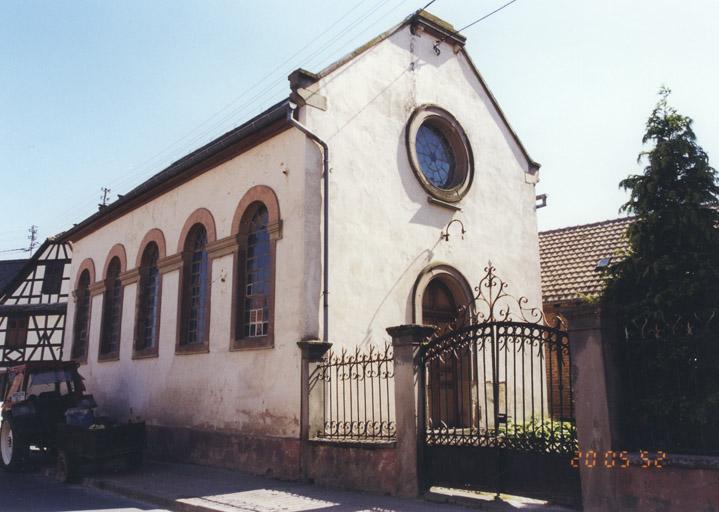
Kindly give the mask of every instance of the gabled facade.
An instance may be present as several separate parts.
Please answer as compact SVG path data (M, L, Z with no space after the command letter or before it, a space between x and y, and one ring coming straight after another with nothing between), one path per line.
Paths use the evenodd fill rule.
M69 283L71 249L69 244L49 239L40 246L32 257L15 265L11 276L7 276L0 294L0 367L27 361L46 360L61 360L67 303L70 288Z
M298 70L290 76L289 98L177 162L64 234L64 240L73 244L71 281L75 299L69 304L64 354L85 363L81 371L94 393L113 415L145 418L156 449L177 457L296 479L310 462L302 443L308 434L302 353L297 344L350 349L382 346L388 339L387 326L444 322L470 303L489 260L535 306L541 303L535 193L539 165L530 159L464 49L464 40L446 23L421 11L320 73Z

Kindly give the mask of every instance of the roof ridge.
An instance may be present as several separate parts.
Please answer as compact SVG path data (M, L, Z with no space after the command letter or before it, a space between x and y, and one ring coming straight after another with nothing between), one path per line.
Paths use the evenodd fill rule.
M551 234L584 228L598 227L603 225L607 225L615 223L627 222L632 221L637 217L635 216L629 216L625 217L621 217L585 224L581 224L563 227L539 232L539 236Z

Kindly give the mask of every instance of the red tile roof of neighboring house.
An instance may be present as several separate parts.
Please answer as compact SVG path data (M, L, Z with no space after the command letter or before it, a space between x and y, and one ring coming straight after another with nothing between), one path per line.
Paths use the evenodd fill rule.
M597 295L604 287L602 272L596 265L603 258L611 258L614 263L629 249L626 231L633 219L629 217L610 220L589 224L562 228L539 233L542 291L544 304L588 299Z

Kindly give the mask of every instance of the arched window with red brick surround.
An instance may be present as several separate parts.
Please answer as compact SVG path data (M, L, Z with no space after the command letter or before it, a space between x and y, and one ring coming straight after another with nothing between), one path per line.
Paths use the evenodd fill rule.
M160 254L157 242L151 241L144 247L139 268L139 278L137 295L136 318L134 346L134 357L157 355L160 310L160 286L161 278L158 266Z
M86 269L87 265L82 265L74 294L75 302L75 309L73 329L73 338L71 350L71 359L78 361L82 361L86 360L88 347L91 304L90 286L94 280L91 273L92 267Z
M180 335L178 342L178 351L189 351L204 349L208 346L209 311L209 262L207 249L208 235L205 225L198 223L191 228L185 241L184 249L182 253L183 260L181 298Z
M119 256L113 256L108 265L105 278L105 290L103 296L103 305L101 327L101 333L99 351L99 360L106 360L115 359L119 358L121 325L122 319L122 299L123 287L120 279L120 275L122 271L122 264Z
M249 190L240 202L233 223L233 232L237 235L238 248L235 269L233 320L233 328L234 334L231 348L236 349L272 347L274 343L276 241L281 237L281 221L279 215L279 206L275 194L269 187L257 186Z

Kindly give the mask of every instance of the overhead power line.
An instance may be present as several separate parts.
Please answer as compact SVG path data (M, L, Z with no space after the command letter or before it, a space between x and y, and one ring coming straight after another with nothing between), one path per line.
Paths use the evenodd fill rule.
M424 6L420 9L419 9L420 11L425 10L430 6L438 0L432 0L429 2Z
M389 1L380 0L371 6L368 10L361 13L348 23L343 25L338 32L328 40L326 36L336 27L367 2L361 1L354 5L319 34L248 88L240 95L236 97L201 123L154 155L134 167L135 171L124 175L109 183L117 189L118 185L146 175L148 167L152 166L153 173L156 166L154 162L164 155L168 155L182 144L182 147L193 144L210 136L216 136L218 129L260 102L262 97L272 93L277 94L280 87L286 87L286 65L305 51L319 42L323 43L319 51L313 50L309 58L313 58L328 49L333 43L347 35L351 30L364 21ZM89 200L68 209L67 213L76 212L89 207L95 201ZM248 99L247 94L261 86L261 90ZM284 73L279 78L275 78L278 72ZM308 58L302 57L305 62Z
M206 119L179 138L148 158L133 166L133 170L108 183L116 189L121 189L120 185L139 179L145 179L148 173L154 174L173 153L177 155L178 149L183 156L187 151L186 147L203 143L216 137L218 133L223 133L237 124L237 120L257 111L259 106L264 106L267 99L276 99L286 86L287 73L292 70L286 67L294 61L294 68L298 65L311 68L313 63L325 60L325 55L335 54L347 44L374 27L379 22L402 5L406 0L390 5L390 0L379 0L365 9L359 10L361 6L366 5L367 1L359 1L346 11L306 44L293 53L261 78ZM94 200L89 200L85 203L75 204L65 215L90 208ZM375 16L366 26L362 26L367 19L376 14L380 9L384 9L380 17ZM419 10L426 9L438 0L431 0ZM174 161L176 156L169 160Z
M0 253L15 252L32 252L37 245L38 226L33 225L26 231L30 234L26 237L29 241L28 247L24 248L20 248L0 250Z
M436 54L439 55L441 52L439 46L444 42L450 37L458 34L478 23L486 19L504 9L510 5L516 2L518 0L511 0L494 10L484 15L476 20L461 28L445 36L440 40L436 41L433 47Z

